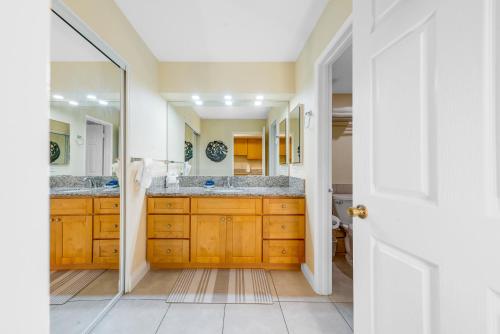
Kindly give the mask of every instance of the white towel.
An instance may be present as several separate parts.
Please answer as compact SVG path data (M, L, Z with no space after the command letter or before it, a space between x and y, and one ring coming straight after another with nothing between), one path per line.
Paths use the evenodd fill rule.
M144 158L142 162L139 166L136 174L135 181L136 182L140 184L141 188L146 189L151 186L153 174L152 173L152 168L153 160L149 158Z

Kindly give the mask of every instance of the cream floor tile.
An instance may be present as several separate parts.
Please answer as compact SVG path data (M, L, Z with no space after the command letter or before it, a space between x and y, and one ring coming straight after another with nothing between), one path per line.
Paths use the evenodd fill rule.
M50 308L50 334L81 334L83 331L96 317L105 307L110 301L75 301L73 302L68 302L62 305L52 305Z
M164 316L169 306L170 305L160 300L120 300L109 312L96 327L92 333L96 334L98 333L107 334L111 333L116 334L124 334L129 333L134 334L138 333L151 334L155 333Z
M271 291L272 295L272 299L274 302L278 302L279 301L278 297L274 283L272 276L270 271L266 271L266 274L267 278Z
M352 334L352 330L344 319L335 307L333 303L309 303L303 302L299 303L295 302L282 302L281 305L287 326L290 334L347 334Z
M266 333L273 334L287 333L287 329L279 303L271 305L247 304L227 304L226 306L224 320L224 334L262 334Z
M225 304L171 304L171 305L164 319L159 328L157 333L166 333L201 334L222 333Z
M307 281L301 271L271 271L272 278L280 301L292 301L315 302L331 302L328 296L324 296L316 294Z
M161 299L166 300L169 293L182 270L150 270L145 276L137 285L132 292L123 296L123 299Z
M349 277L344 274L333 264L332 287L332 293L329 298L334 302L353 302L353 281Z
M118 290L118 284L119 274L118 270L107 270L91 283L77 294L76 296L72 298L72 301L83 300L110 300L117 294Z
M335 305L341 314L347 322L351 328L352 330L353 328L353 303L335 303Z

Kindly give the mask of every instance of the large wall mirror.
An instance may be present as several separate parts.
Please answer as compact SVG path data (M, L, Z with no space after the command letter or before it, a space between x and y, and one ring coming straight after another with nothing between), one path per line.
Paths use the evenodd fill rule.
M89 42L90 36L67 22L78 22L77 18L62 9L55 8L51 14L50 87L50 125L47 145L50 158L50 231L50 316L52 333L83 332L93 325L102 310L123 292L123 271L120 265L123 261L123 221L124 163L124 90L125 70L117 65L106 55ZM69 323L74 324L74 328L67 328Z
M285 117L279 122L278 126L279 148L279 164L282 165L287 165L289 160L288 159L289 157L287 153L287 146L289 146L286 139L287 137L287 117Z
M290 164L298 164L303 163L303 143L302 145L303 137L303 105L299 104L289 113L289 134L290 156Z

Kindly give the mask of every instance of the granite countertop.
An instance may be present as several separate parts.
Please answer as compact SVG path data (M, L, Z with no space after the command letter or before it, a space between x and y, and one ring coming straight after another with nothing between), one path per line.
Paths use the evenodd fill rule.
M261 196L270 197L305 197L304 191L295 187L241 187L227 188L219 187L212 189L206 189L203 187L189 187L169 188L154 186L147 190L146 195L152 197L166 197L189 196L214 197L257 197Z
M96 188L74 187L50 187L50 196L53 197L116 197L120 196L120 187L113 188L101 187Z

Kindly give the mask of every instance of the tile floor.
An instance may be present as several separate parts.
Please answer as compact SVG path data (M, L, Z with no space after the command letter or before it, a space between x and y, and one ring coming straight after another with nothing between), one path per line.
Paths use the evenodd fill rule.
M352 280L334 265L334 293L329 296L321 296L314 293L300 271L269 271L267 275L272 290L274 305L246 304L169 304L165 302L168 294L181 270L153 270L147 273L131 294L125 295L96 327L92 333L152 333L208 333L307 333L352 334L353 323L352 316ZM95 295L105 296L106 289L112 288L111 277L102 277L102 281L91 284L66 304L51 307L51 333L80 333L102 309L110 299L95 299Z

